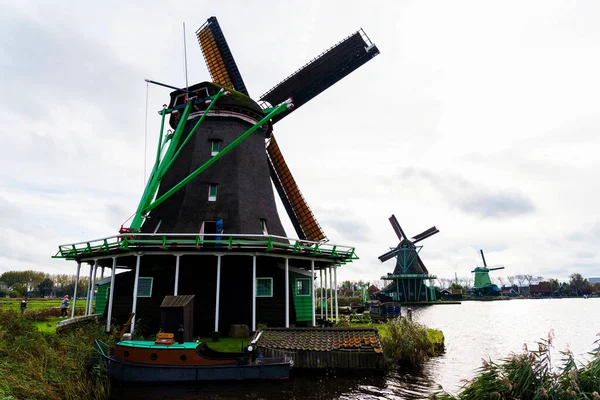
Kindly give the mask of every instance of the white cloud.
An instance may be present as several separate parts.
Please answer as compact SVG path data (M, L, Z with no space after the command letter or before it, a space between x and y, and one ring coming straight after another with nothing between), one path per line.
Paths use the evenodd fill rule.
M424 241L421 256L430 271L438 276L467 275L479 262L478 248L483 248L490 263L506 265L506 276L525 271L537 275L567 277L572 271L600 277L598 238L600 187L597 179L600 118L600 30L594 18L598 11L596 3L551 1L487 3L473 0L456 2L361 2L247 3L224 1L209 5L197 3L122 2L110 1L95 5L72 1L46 5L25 1L0 4L0 107L3 117L0 168L0 239L5 243L0 254L0 271L26 268L73 272L73 265L49 258L61 243L112 235L134 210L143 186L145 77L178 85L183 83L181 20L188 25L188 58L191 83L209 78L192 32L211 15L218 16L250 92L255 98L330 46L361 26L380 49L382 54L276 125L277 140L304 194L332 243L355 245L361 259L341 269L339 279L375 280L393 269L392 261L382 265L376 258L398 241L387 219L393 212L410 236L436 224L440 233ZM151 159L160 123L155 112L167 101L169 90L151 87L149 97L148 155ZM284 210L279 210L289 235L293 232Z

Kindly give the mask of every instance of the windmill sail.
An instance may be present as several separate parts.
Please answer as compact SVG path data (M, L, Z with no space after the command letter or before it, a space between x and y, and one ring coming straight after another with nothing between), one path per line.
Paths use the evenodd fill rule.
M205 60L205 61L213 82L220 84L226 87L231 88L248 96L248 92L246 88L231 52L216 17L212 17L195 32Z
M272 122L276 122L300 107L337 82L367 62L379 53L377 47L369 41L368 37L360 30L326 51L297 71L259 98L273 105L279 104L292 96L295 107L275 117Z
M304 239L317 242L327 239L325 235L301 193L281 153L274 136L272 136L267 146L267 152L272 179L295 229L300 239Z

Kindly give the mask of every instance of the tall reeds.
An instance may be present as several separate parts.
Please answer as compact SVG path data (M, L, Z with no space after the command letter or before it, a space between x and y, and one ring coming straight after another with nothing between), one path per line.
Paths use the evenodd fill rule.
M499 362L485 361L479 370L477 376L464 386L458 395L454 396L447 393L432 395L433 399L444 400L516 399L527 400L552 400L589 399L600 400L600 340L595 342L595 348L590 354L591 360L585 364L578 366L571 351L561 352L562 358L558 367L553 367L551 353L553 335L552 331L547 338L538 342L538 348L534 350L525 349L522 354L513 354Z
M92 363L95 353L93 346L94 339L101 338L108 340L101 324L90 324L63 335L50 334L38 331L33 322L20 316L16 311L0 311L0 399L106 399L109 395L109 380L106 374Z

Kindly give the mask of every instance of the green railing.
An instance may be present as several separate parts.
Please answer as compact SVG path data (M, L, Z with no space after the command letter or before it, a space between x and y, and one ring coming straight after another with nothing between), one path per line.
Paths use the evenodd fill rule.
M167 252L212 251L259 251L306 255L335 259L336 263L343 264L358 259L353 247L295 239L272 235L242 234L225 235L221 234L181 234L175 233L163 234L124 233L118 235L104 238L70 244L60 245L58 251L52 258L76 259L113 254L132 251L163 251Z

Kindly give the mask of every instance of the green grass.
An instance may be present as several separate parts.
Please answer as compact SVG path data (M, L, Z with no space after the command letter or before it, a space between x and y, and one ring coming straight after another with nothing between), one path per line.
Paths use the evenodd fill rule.
M61 303L61 299L29 299L27 302L27 310L40 310L52 308L59 308ZM0 299L0 310L8 310L19 311L22 298L18 298L16 299ZM76 309L85 309L85 299L77 299ZM70 309L72 305L72 300L70 300Z
M58 322L64 320L57 317L54 317L49 319L45 321L35 321L33 322L34 326L36 326L39 331L44 332L51 334L55 334L56 332L56 326Z
M214 350L224 352L241 352L243 345L247 345L251 339L249 338L221 338L219 342L213 342L209 336L208 338L200 338L201 341L205 342L208 347Z

